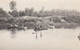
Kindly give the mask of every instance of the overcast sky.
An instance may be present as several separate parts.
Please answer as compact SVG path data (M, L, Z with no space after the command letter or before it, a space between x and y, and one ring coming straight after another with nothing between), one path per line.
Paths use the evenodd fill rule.
M22 10L26 8L26 7L29 8L34 7L34 9L39 10L40 10L42 6L43 7L47 10L54 9L66 9L71 10L75 9L76 10L80 10L80 0L13 0L17 2L17 8L18 10ZM0 7L4 8L3 9L8 11L9 9L9 4L11 0L0 0Z

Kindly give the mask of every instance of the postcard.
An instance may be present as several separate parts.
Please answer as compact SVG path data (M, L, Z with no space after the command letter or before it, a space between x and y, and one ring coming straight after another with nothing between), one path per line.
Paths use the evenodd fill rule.
M0 0L0 50L80 50L80 6L79 6L80 4L80 0Z

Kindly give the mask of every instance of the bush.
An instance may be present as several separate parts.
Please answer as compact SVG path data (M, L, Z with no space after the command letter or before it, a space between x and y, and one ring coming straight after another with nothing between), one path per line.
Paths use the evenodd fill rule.
M10 17L10 13L9 15L7 12L2 9L0 9L0 17Z

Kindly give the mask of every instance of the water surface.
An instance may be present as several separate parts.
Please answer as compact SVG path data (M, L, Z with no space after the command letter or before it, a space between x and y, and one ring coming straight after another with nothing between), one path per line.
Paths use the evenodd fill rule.
M23 30L19 31L18 30L11 32L13 31L5 30L0 30L0 50L80 50L80 42L78 38L77 38L80 32L78 27L77 29L54 29L50 30L49 28L49 30L41 31L42 35L42 36L41 38L39 33L37 34L38 38L38 39L35 38L36 34L31 34L35 31L32 30L28 30L24 31Z

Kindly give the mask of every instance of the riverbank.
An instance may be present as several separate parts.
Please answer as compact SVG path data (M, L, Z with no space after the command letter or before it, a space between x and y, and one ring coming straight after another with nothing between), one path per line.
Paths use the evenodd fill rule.
M70 23L62 21L61 20L60 18L60 22L54 22L54 18L53 20L49 20L53 18L51 17L47 17L49 18L45 17L40 17L42 18L36 17L28 17L22 18L24 17L17 18L19 17L15 18L17 17L13 17L7 20L0 19L0 29L1 29L5 28L3 29L8 28L12 28L25 29L23 28L30 29L35 29L33 28L41 26L41 28L46 30L49 29L53 29L53 27L56 28L70 28L68 29L72 28L70 29L76 28L80 26L78 23Z

